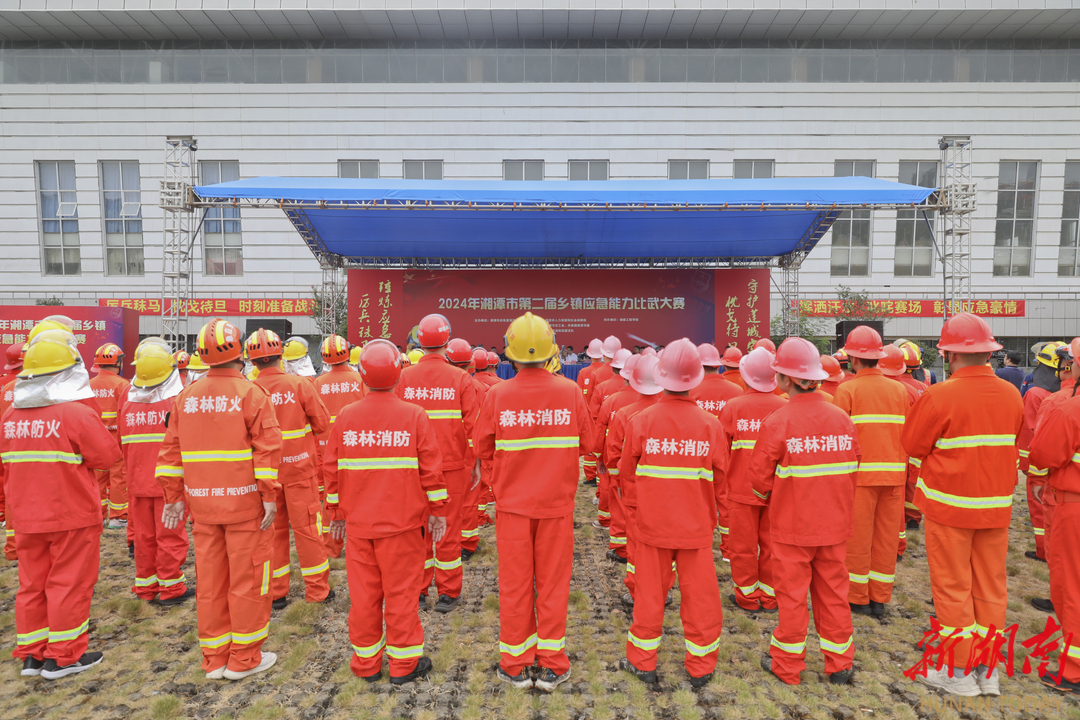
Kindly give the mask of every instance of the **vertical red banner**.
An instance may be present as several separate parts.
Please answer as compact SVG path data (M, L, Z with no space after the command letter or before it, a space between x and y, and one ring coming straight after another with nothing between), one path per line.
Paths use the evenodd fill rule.
M758 339L770 337L770 271L766 269L715 270L715 345L722 351L726 346L735 345L745 352L751 348Z
M362 344L377 338L384 338L403 346L408 332L403 305L403 292L404 272L400 270L349 270L348 275L348 340L353 343Z

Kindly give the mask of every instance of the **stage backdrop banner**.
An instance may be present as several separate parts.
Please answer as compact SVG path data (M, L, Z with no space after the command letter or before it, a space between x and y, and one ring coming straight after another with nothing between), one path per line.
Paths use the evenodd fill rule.
M88 369L92 368L96 351L101 345L111 342L120 346L125 354L123 377L133 378L134 368L132 362L139 339L139 313L133 309L84 306L55 306L5 305L0 307L0 346L6 347L12 344L26 342L28 333L37 322L49 316L58 314L66 316L74 321L75 325L73 332L78 343L77 347Z
M593 337L618 336L624 346L665 344L685 336L697 343L715 341L721 348L732 342L744 348L769 332L769 270L494 270L488 271L350 270L348 276L349 340L356 343L382 337L404 347L411 330L426 313L442 313L450 321L454 336L502 351L504 333L512 320L528 310L545 318L553 326L558 344L581 351Z

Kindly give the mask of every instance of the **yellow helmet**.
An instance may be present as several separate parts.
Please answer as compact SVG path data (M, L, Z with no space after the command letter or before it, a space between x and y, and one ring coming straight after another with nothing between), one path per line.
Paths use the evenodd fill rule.
M1057 353L1058 348L1066 347L1065 342L1056 341L1052 341L1046 343L1041 347L1036 355L1037 362L1048 366L1056 370L1058 369L1060 359Z
M62 335L54 338L38 336L35 342L27 349L22 371L17 374L19 378L30 378L58 373L74 366L81 360L73 342L69 343Z
M162 338L158 336L149 336L140 341L135 353L136 362L147 347L157 347L166 351L167 353L172 354L171 346Z
M308 354L308 343L304 338L296 337L289 337L286 341L283 347L283 359L287 361L296 360L302 358Z
M160 385L169 379L175 368L175 363L174 359L167 349L151 342L140 345L136 353L135 365L136 371L133 385L140 388L150 388Z
M906 367L910 369L921 367L922 363L922 355L921 348L914 342L907 340L897 341L893 344L902 351L904 358Z
M553 375L561 372L562 366L558 355L557 353L551 357L545 365L545 368Z
M521 363L544 363L557 353L558 349L554 339L554 334L548 322L540 317L528 312L513 321L505 334L506 355L509 360Z
M45 319L34 325L27 337L27 342L33 342L40 333L50 330L60 330L69 333L72 331L72 325L65 325L59 322L49 319Z
M407 355L408 358L411 364L416 364L424 355L423 351L418 349L412 349Z
M197 352L191 354L187 370L198 372L203 372L211 369L202 360L201 356Z
M40 342L45 341L58 342L66 344L73 348L77 348L77 341L74 335L68 330L60 327L46 329L36 333L30 341L28 347Z
M350 351L350 355L349 362L352 365L358 365L362 350L362 348L358 345L352 347Z

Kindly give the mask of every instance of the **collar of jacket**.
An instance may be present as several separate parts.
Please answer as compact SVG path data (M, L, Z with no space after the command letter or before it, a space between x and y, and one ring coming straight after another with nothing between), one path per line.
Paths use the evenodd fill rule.
M975 366L968 366L954 371L949 379L966 377L987 376L995 377L993 369L984 365L979 365Z
M538 377L542 375L550 375L547 369L541 366L539 367L527 367L519 369L515 377L523 376L527 378L530 377Z
M872 367L865 367L860 369L856 375L857 379L859 377L874 375L882 376L885 374L876 366Z
M417 364L425 362L429 362L433 361L438 360L445 362L449 364L448 359L444 356L435 352L430 354L426 354L420 358Z
M286 374L281 368L279 364L272 364L267 366L259 368L260 377L270 375L282 375Z
M696 401L687 396L679 395L675 395L665 392L661 394L659 402L670 403L682 402L689 403L696 405Z
M830 402L817 392L808 392L797 394L793 396L789 396L789 403L794 403L817 402L827 403Z
M345 363L340 363L330 366L330 369L325 374L331 374L335 373L339 374L343 373L347 373L351 374L355 373L346 361Z
M207 377L227 377L244 378L240 371L232 368L218 367L211 367L207 372Z

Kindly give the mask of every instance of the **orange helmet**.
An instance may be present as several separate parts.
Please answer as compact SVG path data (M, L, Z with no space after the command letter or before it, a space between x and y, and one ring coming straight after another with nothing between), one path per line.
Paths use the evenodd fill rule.
M861 325L854 328L847 336L844 350L848 356L864 359L881 359L886 357L881 336L874 328L865 325Z
M402 366L402 355L393 344L386 340L378 339L367 343L359 360L359 371L363 378L363 382L370 390L388 390L396 385L400 377Z
M907 368L917 368L921 367L922 361L922 357L921 350L918 345L910 341L907 341L899 346L903 354Z
M176 364L177 370L186 370L190 362L190 355L186 352L182 350L173 353L173 358Z
M891 345L884 346L885 357L880 359L877 367L887 376L898 377L906 374L906 365L903 351L898 347Z
M283 344L280 338L275 332L259 328L256 332L250 335L245 344L249 359L256 359L269 358L282 355L283 351Z
M125 355L119 346L113 343L106 343L99 347L95 354L95 367L118 366Z
M701 358L702 365L706 367L710 367L714 368L718 367L722 364L720 354L717 348L713 345L709 343L703 343L698 346L698 350Z
M23 360L25 356L27 345L26 343L18 343L8 346L6 352L6 363L3 370L10 371L14 371L21 370L23 366Z
M471 347L466 340L459 338L453 338L447 344L447 358L450 363L459 366L466 366L471 362L473 357Z
M200 358L204 364L211 367L218 366L241 358L243 349L241 332L236 326L229 322L219 318L215 318L202 327L197 338L197 350Z
M738 368L743 353L735 346L731 346L725 349L721 359L721 363L724 367L733 368Z
M764 347L772 353L775 354L776 350L775 344L768 338L761 338L754 343L753 348L756 349L760 347Z
M789 337L782 342L771 365L772 369L791 378L813 381L821 381L828 379L828 374L822 367L818 350L811 342L799 337Z
M845 364L849 362L849 358L847 353L843 348L841 348L831 356L836 359L841 365Z
M349 344L345 339L338 335L334 334L327 337L321 344L321 355L324 363L331 365L336 365L348 362L350 358L350 349Z
M942 351L972 354L1002 350L1002 345L997 342L985 320L975 315L968 313L958 313L946 321L942 329L940 339L937 348Z
M840 382L845 378L839 362L835 357L827 355L821 355L820 360L822 368L829 374L828 380L834 382Z

